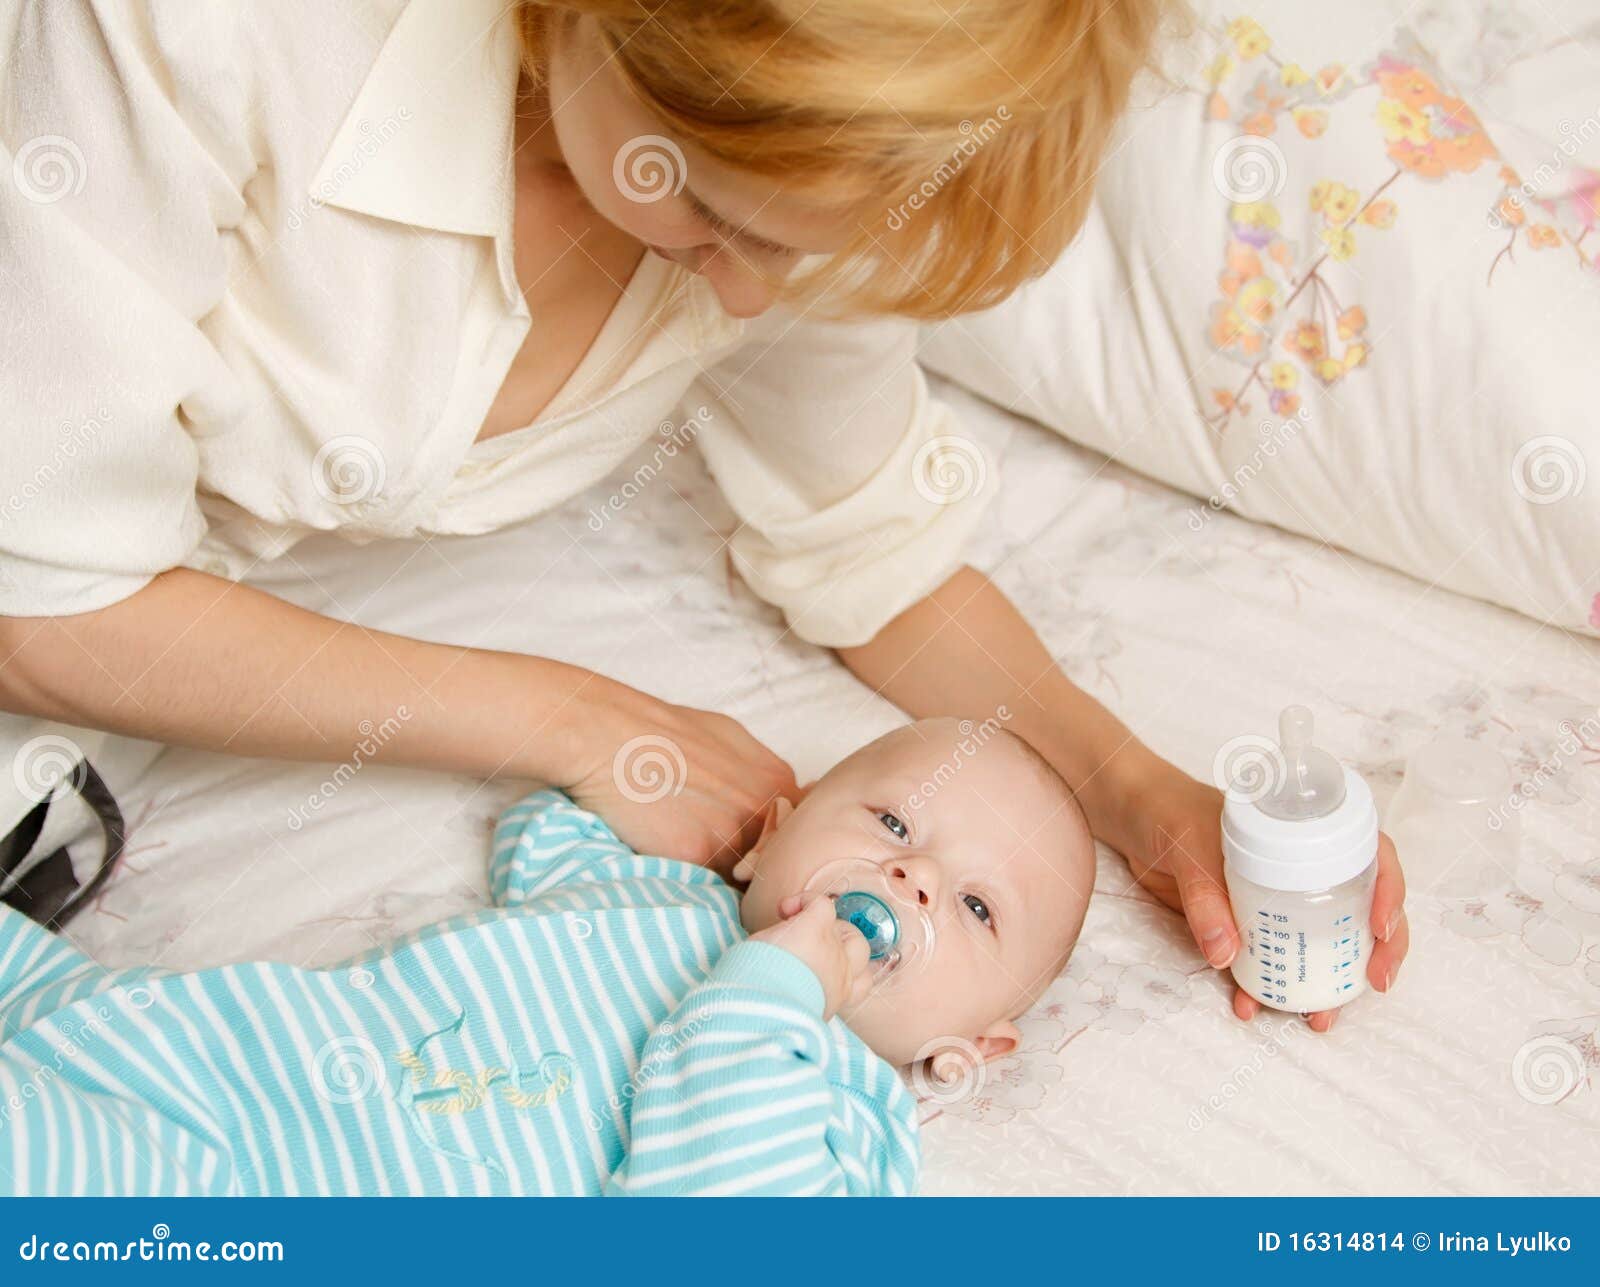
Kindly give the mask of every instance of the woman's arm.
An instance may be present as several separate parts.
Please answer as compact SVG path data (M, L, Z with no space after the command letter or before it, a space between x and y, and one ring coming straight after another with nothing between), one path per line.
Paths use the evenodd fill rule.
M730 718L662 702L586 669L536 657L423 642L367 629L297 608L260 591L190 570L175 568L126 600L92 613L54 618L0 618L0 709L144 738L242 755L337 763L352 755L365 727L399 725L371 759L395 765L532 780L561 787L608 820L626 842L642 850L701 862L753 839L772 796L794 791L788 767ZM617 754L639 736L667 741L677 752L658 761L683 787L650 802L656 782L629 776L646 769Z
M1048 759L1076 793L1095 835L1124 855L1136 880L1151 894L1184 915L1197 944L1212 966L1227 967L1241 946L1222 876L1219 791L1188 776L1144 746L1119 720L1065 677L1016 608L983 574L964 567L932 593L896 618L866 645L840 650L840 656L858 677L915 717L952 715L977 721L1000 718ZM1393 846L1385 836L1380 847L1379 880L1372 913L1373 932L1380 941L1368 968L1374 988L1387 991L1405 955L1409 940L1403 912L1404 884ZM1253 1016L1256 1004L1240 992L1234 1007L1243 1019ZM1326 1031L1336 1011L1315 1017L1314 1026Z

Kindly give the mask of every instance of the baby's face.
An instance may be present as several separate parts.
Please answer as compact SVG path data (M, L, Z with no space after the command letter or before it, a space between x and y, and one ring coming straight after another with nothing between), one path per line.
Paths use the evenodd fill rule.
M1008 1053L1017 1043L1016 1018L1059 971L1081 925L1093 884L1094 849L1080 811L1063 786L1010 734L938 719L900 729L858 751L824 776L741 864L738 876L750 882L742 904L742 923L753 934L779 921L779 902L801 892L819 870L846 857L875 864L897 900L922 906L935 928L932 952L898 970L891 985L876 987L861 1003L841 1013L854 1031L881 1056L899 1066L930 1055L929 1042L969 1042L987 1059Z

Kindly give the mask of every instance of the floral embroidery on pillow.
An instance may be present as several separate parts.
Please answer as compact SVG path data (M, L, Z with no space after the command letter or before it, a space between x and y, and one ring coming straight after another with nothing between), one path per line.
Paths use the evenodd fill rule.
M1474 111L1462 100L1445 92L1414 37L1402 30L1398 46L1359 73L1332 63L1313 74L1275 57L1267 33L1251 18L1230 21L1224 33L1229 46L1208 68L1207 117L1234 122L1243 135L1270 138L1286 117L1304 138L1317 139L1327 128L1329 107L1365 88L1379 89L1373 118L1394 171L1366 193L1336 177L1318 178L1304 196L1316 221L1316 240L1303 267L1297 246L1282 235L1283 214L1275 198L1231 204L1220 296L1209 313L1208 340L1217 351L1250 368L1237 387L1212 389L1214 409L1205 419L1220 431L1236 415L1249 415L1248 393L1259 388L1276 416L1296 413L1302 373L1329 387L1368 362L1367 313L1356 300L1342 300L1329 280L1328 269L1356 258L1365 237L1393 228L1401 212L1390 187L1406 175L1433 181L1473 171L1498 154Z

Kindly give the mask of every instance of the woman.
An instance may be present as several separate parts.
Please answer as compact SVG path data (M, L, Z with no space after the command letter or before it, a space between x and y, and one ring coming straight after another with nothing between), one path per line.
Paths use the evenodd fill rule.
M913 321L994 303L1052 260L1084 219L1095 166L1160 23L1160 0L969 0L955 16L932 0L800 4L690 0L422 0L247 8L19 2L1 120L14 182L4 188L6 313L24 322L7 373L8 473L43 482L4 516L0 705L12 712L239 754L343 760L359 722L406 706L412 717L380 753L390 763L556 783L642 850L709 862L750 841L770 800L797 792L790 768L726 716L669 705L591 671L549 660L400 639L292 607L236 582L313 531L336 529L355 539L481 532L539 513L606 475L680 405L693 406L696 442L742 523L730 551L743 577L809 641L834 648L856 675L915 716L991 717L1001 708L1076 790L1098 835L1124 854L1142 885L1184 914L1208 961L1222 967L1240 948L1222 885L1217 792L1166 764L1060 672L1007 599L959 558L990 489L949 497L916 483L962 441L915 369ZM618 748L641 735L670 738L689 766L683 794L639 805L612 781ZM1385 841L1371 978L1385 989L1406 950L1401 876Z

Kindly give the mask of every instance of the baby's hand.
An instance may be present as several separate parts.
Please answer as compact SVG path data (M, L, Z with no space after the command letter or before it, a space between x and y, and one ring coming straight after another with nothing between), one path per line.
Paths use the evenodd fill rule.
M803 906L798 895L782 899L777 910L784 919L752 936L754 940L780 947L797 957L813 971L824 989L824 1019L831 1018L838 1010L852 1007L864 998L871 984L870 951L866 938L855 927L836 918L833 901L819 896Z

